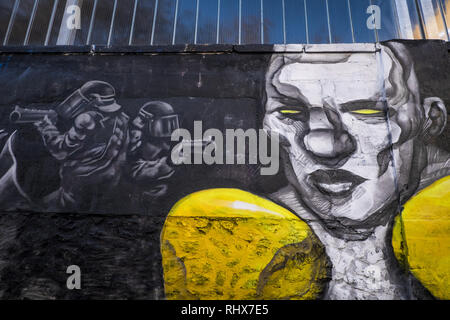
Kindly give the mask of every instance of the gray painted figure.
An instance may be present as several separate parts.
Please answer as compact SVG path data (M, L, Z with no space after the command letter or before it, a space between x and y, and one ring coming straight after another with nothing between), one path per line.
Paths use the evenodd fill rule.
M274 131L279 134L286 174L290 185L271 195L272 199L288 207L309 225L324 245L332 264L332 276L325 295L325 299L409 299L430 297L429 293L411 276L404 274L395 259L390 240L394 218L401 210L401 205L418 190L449 174L449 154L429 144L430 139L440 134L446 125L446 109L441 99L434 97L422 99L419 95L419 86L412 61L403 45L390 42L375 53L327 53L277 54L273 56L266 77L266 94L264 126L270 133Z
M163 196L168 190L167 180L174 174L175 170L168 162L170 152L171 142L170 138L173 131L179 128L179 124L178 115L174 113L172 106L165 102L159 101L151 101L142 106L137 116L132 122L130 129L130 142L128 154L128 177L137 188L138 192L134 195L139 197L139 202L150 202L154 199Z
M128 123L129 117L121 111L121 106L115 102L115 89L108 83L99 81L89 81L71 95L56 108L56 112L63 118L71 119L70 129L61 133L56 123L46 116L43 121L38 121L35 125L51 155L61 163L60 173L61 181L61 187L55 192L49 195L46 200L50 208L81 209L90 209L100 189L100 194L106 194L116 186L120 180L122 167L126 159L126 153L128 142Z

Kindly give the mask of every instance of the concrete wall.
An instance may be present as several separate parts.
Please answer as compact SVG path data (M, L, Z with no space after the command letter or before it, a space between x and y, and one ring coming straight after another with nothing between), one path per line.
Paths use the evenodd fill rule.
M450 246L448 239L449 228L448 177L449 128L445 119L450 102L448 44L438 41L414 41L379 44L296 46L215 46L140 48L132 53L123 48L52 48L7 48L0 56L0 132L2 152L0 158L0 296L4 299L22 298L243 299L379 299L448 298ZM279 170L273 175L261 175L261 157L253 164L244 155L244 164L176 164L171 156L180 144L169 139L176 121L193 136L182 148L196 144L200 150L221 146L195 133L194 121L202 121L202 133L211 127L225 134L227 129L266 129L274 143L279 142ZM81 269L81 289L68 290L66 269L73 264ZM142 107L152 114L153 127L140 111ZM263 140L258 136L258 151Z

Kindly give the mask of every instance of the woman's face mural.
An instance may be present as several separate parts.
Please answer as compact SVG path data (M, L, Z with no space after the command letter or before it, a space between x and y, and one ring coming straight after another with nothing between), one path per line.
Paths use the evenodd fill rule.
M445 123L445 107L439 98L431 98L420 101L417 82L412 66L407 64L408 59L402 47L393 50L383 46L380 52L366 53L289 54L274 56L266 76L266 112L264 123L266 130L279 132L282 146L286 154L288 178L297 190L304 203L324 221L334 221L349 226L370 227L377 224L387 207L398 201L400 192L407 184L418 183L419 176L410 172L418 166L415 149L417 139L427 134L438 134ZM436 113L439 120L428 120L431 112ZM417 181L411 181L411 177L417 177Z

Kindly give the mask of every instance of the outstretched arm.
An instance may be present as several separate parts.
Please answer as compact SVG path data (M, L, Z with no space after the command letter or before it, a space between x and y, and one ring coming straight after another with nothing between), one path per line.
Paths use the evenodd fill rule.
M35 125L42 137L46 146L51 154L58 160L64 160L71 154L83 146L87 136L95 129L95 122L93 116L88 113L83 113L75 118L73 126L65 133L61 133L52 121L46 116L43 121L37 122Z

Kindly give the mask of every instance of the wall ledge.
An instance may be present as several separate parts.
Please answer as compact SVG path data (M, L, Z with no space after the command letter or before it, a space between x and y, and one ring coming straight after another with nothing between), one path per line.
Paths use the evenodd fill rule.
M134 55L157 54L219 54L236 52L239 53L301 53L305 52L316 53L349 52L374 52L380 49L380 43L360 43L338 44L292 44L270 45L266 44L242 45L220 44L190 45L192 44L180 45L142 46L117 46L95 45L71 46L0 46L0 54L89 54L93 55L98 54L129 54ZM409 43L432 42L440 42L450 50L450 43L443 40L392 40L390 41Z

